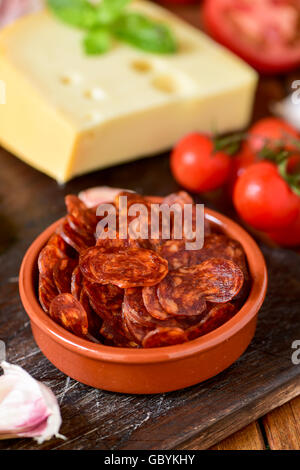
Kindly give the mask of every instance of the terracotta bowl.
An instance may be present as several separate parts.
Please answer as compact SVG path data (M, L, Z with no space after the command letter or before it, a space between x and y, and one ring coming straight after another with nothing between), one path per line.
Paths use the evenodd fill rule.
M252 287L248 298L239 312L225 324L207 335L187 343L174 346L139 350L97 345L75 336L58 325L45 314L40 305L37 296L37 280L38 276L37 263L38 254L60 223L58 221L45 230L33 243L28 250L22 262L19 285L22 303L30 318L32 331L37 344L50 362L67 375L81 382L96 388L122 393L145 394L163 393L188 387L215 376L228 367L241 356L254 336L258 312L264 300L267 284L267 274L265 262L262 253L252 238L238 225L226 217L212 210L206 210L206 218L229 236L239 241L245 250L252 279Z

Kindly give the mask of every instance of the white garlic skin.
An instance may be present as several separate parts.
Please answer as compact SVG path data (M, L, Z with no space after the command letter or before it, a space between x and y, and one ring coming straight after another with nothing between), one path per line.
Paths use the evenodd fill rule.
M59 407L55 396L50 389L30 376L25 370L18 366L3 361L0 364L5 373L0 377L0 439L8 439L26 437L30 437L35 439L40 444L52 438L53 436L64 439L66 438L58 433L62 422Z

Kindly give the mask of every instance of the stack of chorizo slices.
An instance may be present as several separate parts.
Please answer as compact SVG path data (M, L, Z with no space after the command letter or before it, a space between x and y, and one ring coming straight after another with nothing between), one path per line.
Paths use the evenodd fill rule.
M39 254L38 264L39 274L39 300L44 311L56 322L74 334L88 340L118 347L137 348L149 348L167 346L183 343L204 335L217 328L234 316L246 298L250 281L244 252L239 242L217 232L206 222L204 246L199 250L186 250L186 239L174 239L175 218L171 216L170 237L164 238L161 225L158 236L151 238L151 199L132 192L120 192L112 203L118 217L121 213L130 229L128 238L120 237L119 217L114 230L114 238L106 238L98 234L97 225L105 216L98 217L96 208L88 208L77 196L71 195L66 197L67 214L56 231ZM175 204L184 210L186 204L194 204L188 193L180 192L166 197L162 203L171 206ZM135 204L144 204L149 214L138 220L127 212ZM139 238L143 228L147 228L150 235L145 239ZM120 196L127 196L127 210L122 206Z

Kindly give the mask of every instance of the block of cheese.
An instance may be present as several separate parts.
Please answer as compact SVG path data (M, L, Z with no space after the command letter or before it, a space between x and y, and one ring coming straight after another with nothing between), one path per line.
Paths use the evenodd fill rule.
M101 168L164 151L170 148L185 134L192 131L210 132L215 130L220 133L237 130L246 126L250 118L257 79L257 75L249 66L214 42L202 33L155 4L139 0L132 3L131 9L139 11L169 24L176 36L179 44L179 52L169 55L162 55L146 53L123 43L116 43L111 51L105 54L91 57L84 54L81 44L84 33L61 22L46 10L23 18L0 32L0 79L6 83L6 104L0 106L0 144L29 164L59 181L64 182L78 175Z

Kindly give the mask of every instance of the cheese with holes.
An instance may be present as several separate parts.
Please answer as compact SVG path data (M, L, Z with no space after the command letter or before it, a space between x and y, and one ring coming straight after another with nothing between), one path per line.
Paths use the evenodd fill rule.
M250 119L257 80L257 74L247 65L203 34L160 7L150 2L138 1L132 4L131 8L168 23L175 34L179 45L179 52L169 55L149 54L118 41L110 52L97 56L86 56L82 49L83 32L62 23L47 10L25 17L0 32L0 79L6 84L6 104L0 106L0 144L29 164L59 181L64 182L78 175L102 168L167 150L186 134L192 131L215 132L221 133L244 128Z

